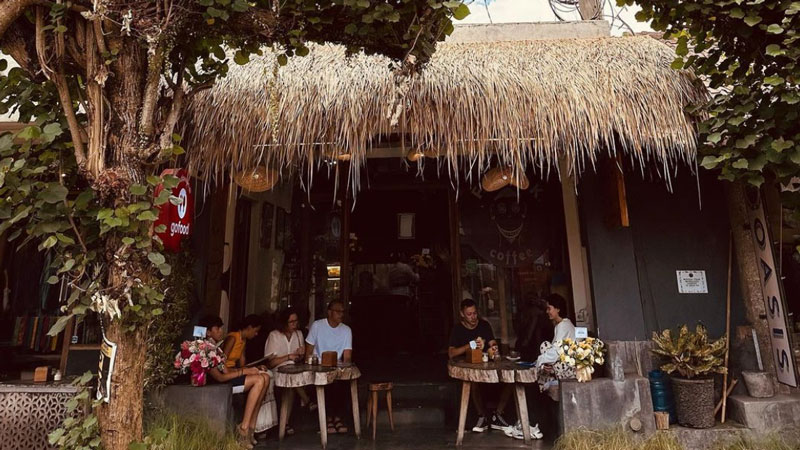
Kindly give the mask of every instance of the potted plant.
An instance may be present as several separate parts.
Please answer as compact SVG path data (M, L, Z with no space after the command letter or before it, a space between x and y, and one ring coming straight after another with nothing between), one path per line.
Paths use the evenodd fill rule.
M726 346L726 337L710 342L705 326L698 324L695 331L691 332L687 326L683 325L675 337L669 328L659 334L654 332L652 339L655 345L652 352L667 359L666 363L660 367L665 372L672 375L671 377L677 412L678 424L695 428L711 428L715 422L714 381L713 374L724 374L727 370L724 366L724 357Z

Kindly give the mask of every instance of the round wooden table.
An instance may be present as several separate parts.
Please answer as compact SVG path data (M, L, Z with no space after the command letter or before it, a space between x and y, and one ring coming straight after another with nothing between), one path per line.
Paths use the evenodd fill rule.
M284 389L279 422L279 440L284 439L286 426L290 416L294 397L294 388L312 385L316 387L316 392L322 449L327 447L327 423L324 387L338 380L350 382L350 387L355 435L360 439L360 417L357 387L357 380L361 375L359 369L353 364L342 364L336 367L328 367L319 365L297 364L290 364L279 367L274 371L275 385Z
M514 397L519 418L521 422L525 443L531 443L531 436L526 397L524 384L537 383L537 369L533 367L524 367L507 360L475 364L466 362L462 360L456 361L450 360L448 364L448 376L462 381L462 389L457 438L456 443L459 447L462 443L472 383L505 383L514 385L515 393Z

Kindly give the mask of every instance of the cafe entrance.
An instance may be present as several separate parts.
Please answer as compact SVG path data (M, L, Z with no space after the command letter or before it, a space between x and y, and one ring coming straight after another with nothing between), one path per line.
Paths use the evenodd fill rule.
M468 298L477 302L481 316L489 321L503 349L539 348L530 325L534 316L543 312L543 299L552 292L566 297L573 320L561 184L555 175L548 180L530 174L530 183L525 190L510 186L490 192L465 177L452 182L447 171L430 160L418 174L417 167L400 158L370 158L361 174L361 188L354 197L345 180L346 164L338 163L315 175L310 192L295 192L293 227L298 255L285 268L294 280L293 306L307 304L310 321L324 317L327 302L334 298L343 298L347 306L347 323L353 328L354 356L366 373L391 375L392 379L408 378L412 381L445 380L448 338L462 300Z

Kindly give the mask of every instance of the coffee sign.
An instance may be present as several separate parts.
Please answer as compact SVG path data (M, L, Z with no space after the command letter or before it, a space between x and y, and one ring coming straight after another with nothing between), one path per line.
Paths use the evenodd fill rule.
M169 175L176 176L179 180L177 184L172 190L171 195L179 200L176 205L171 201L161 205L159 216L154 226L165 225L166 229L158 235L164 245L165 250L176 252L180 250L181 238L190 236L192 227L193 215L193 199L190 179L185 169L168 169L162 172L162 177ZM158 185L154 192L157 197L164 188L163 185Z

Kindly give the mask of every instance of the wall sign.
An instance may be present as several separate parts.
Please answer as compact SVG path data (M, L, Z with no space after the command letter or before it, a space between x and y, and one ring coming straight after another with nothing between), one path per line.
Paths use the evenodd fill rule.
M161 176L172 175L178 178L179 182L172 190L171 195L182 200L177 206L171 202L161 205L159 216L155 223L156 227L162 224L166 226L166 230L162 233L157 233L164 245L165 250L176 252L180 250L180 244L183 237L191 235L193 216L193 198L191 190L191 185L188 173L185 169L167 169L162 172ZM163 185L158 185L153 192L156 197L164 189Z
M708 294L708 288L705 270L676 270L678 286L678 292L682 294Z
M752 237L755 244L763 295L766 303L767 319L770 330L770 337L778 381L793 387L797 387L797 377L789 330L787 311L783 288L775 262L774 254L761 194L759 190L748 191L749 221Z

